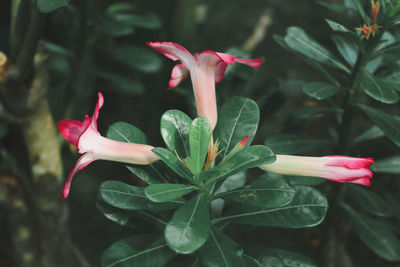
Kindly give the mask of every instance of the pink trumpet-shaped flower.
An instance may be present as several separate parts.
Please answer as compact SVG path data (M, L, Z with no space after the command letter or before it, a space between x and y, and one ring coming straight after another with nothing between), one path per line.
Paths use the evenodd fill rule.
M98 96L98 100L92 117L91 118L86 115L84 121L82 122L74 120L64 119L58 122L59 131L67 140L69 142L78 148L80 154L84 154L79 159L71 171L65 184L62 193L62 197L66 199L69 193L72 179L77 172L83 169L95 160L106 160L143 165L150 164L159 159L152 151L153 147L148 145L120 142L109 139L101 136L97 129L97 121L100 109L104 103L103 95L99 91Z
M361 158L342 156L307 157L284 155L276 155L276 161L271 164L261 166L260 168L268 172L286 175L305 176L319 177L336 182L347 182L359 184L366 186L370 186L370 180L374 174L368 169L374 162L372 158Z
M169 82L169 89L176 87L178 85L190 74L193 86L198 116L206 117L210 122L213 129L217 122L217 110L215 88L215 83L221 82L228 64L231 65L237 62L256 68L260 66L262 58L252 59L240 59L233 55L207 50L195 55L194 57L183 47L175 43L169 42L149 42L148 45L157 51L163 54L167 57L175 61L179 60L182 63L175 66L172 71L171 78Z

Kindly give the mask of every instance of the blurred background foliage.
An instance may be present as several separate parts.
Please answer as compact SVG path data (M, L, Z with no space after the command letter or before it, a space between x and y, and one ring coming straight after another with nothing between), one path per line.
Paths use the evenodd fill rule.
M144 131L154 146L164 146L159 131L160 116L168 109L179 109L195 117L191 85L188 81L173 90L167 90L170 72L173 64L146 46L146 41L172 41L180 44L193 52L212 50L231 53L246 57L263 57L264 61L261 67L255 71L243 66L236 66L228 70L228 76L216 87L220 104L233 95L242 95L254 99L260 107L261 113L260 127L253 143L266 143L276 152L292 154L323 155L333 151L332 143L327 141L332 133L325 123L329 119L317 109L319 102L311 99L301 91L305 81L324 80L323 76L274 41L273 35L284 35L287 27L295 25L301 27L340 58L331 37L332 30L323 19L330 18L352 29L361 25L362 21L355 11L349 7L349 0L344 2L349 8L345 9L337 4L343 1L277 0L243 0L227 1L187 0L155 1L71 0L67 6L62 7L47 15L38 49L44 58L44 67L50 78L47 94L47 98L55 121L65 118L83 120L83 114L91 114L99 90L105 95L105 103L99 119L99 131L104 134L109 125L117 121L129 122ZM120 164L108 162L97 162L78 175L68 200L70 234L81 266L99 266L100 253L111 244L130 234L146 232L146 224L137 224L133 227L121 227L106 219L97 209L94 201L99 184L106 179L120 179L128 183L137 184L138 180ZM12 188L18 191L18 186L10 187L13 177L10 166L14 166L29 176L29 162L19 129L12 124L0 122L1 176L0 213L0 266L10 266L19 256L12 251L10 232L5 231L7 203L5 190ZM255 227L242 235L240 228L229 233L231 237L252 244L260 244L302 253L320 263L325 262L324 245L330 241L325 233L327 225L322 225L311 229L289 230L280 230L263 227ZM355 266L398 266L376 256L352 233L348 239L347 248ZM10 40L11 1L0 1L0 50L7 54L11 53L13 44ZM386 139L378 138L357 147L358 152L368 151L378 158L395 155L399 151ZM372 190L381 192L398 191L400 184L389 174L374 179ZM64 178L72 167L77 156L72 147L64 143L62 153L64 164ZM303 140L295 150L291 145L289 151L278 142L294 136L296 141ZM366 122L358 119L355 123L357 135L366 130ZM323 187L327 194L335 192L336 184ZM399 114L398 104L390 107L391 114ZM395 231L399 233L398 222L390 221ZM398 196L394 196L391 201L398 203ZM320 184L319 179L313 179L311 183ZM61 191L57 189L54 194L59 195ZM393 38L399 38L396 31ZM333 12L341 8L343 12Z

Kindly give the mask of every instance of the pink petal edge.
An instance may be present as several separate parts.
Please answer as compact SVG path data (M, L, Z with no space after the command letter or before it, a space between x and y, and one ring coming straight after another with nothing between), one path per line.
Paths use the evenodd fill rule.
M169 88L167 89L171 89L179 85L182 81L186 79L189 74L189 71L187 67L183 64L178 64L173 67L170 80L169 83Z
M78 160L71 171L65 184L62 191L62 198L65 199L68 197L71 185L72 180L75 175L78 171L80 171L85 168L91 163L95 160L90 153L85 153L87 154L82 155Z

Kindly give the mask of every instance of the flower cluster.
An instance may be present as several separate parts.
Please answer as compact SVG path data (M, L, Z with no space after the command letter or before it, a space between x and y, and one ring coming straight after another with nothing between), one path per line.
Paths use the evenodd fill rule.
M363 27L359 28L356 28L356 30L360 31L363 37L364 37L368 40L371 34L373 35L371 36L375 36L376 32L383 27L376 24L376 19L379 12L379 1L375 2L373 1L375 0L371 0L371 24L370 26L366 26L368 25L364 23Z
M262 58L254 59L241 59L233 55L211 51L205 51L193 56L183 47L171 42L149 42L149 46L172 60L182 62L173 68L169 84L169 88L177 87L189 74L192 81L198 116L208 119L213 129L217 123L217 109L215 89L215 84L222 80L228 65L239 63L255 68L260 66ZM151 164L160 159L152 151L153 147L149 145L119 142L101 136L97 129L97 121L100 109L104 103L104 99L101 93L98 93L98 100L92 117L86 116L83 122L66 119L59 121L58 126L61 133L70 143L77 147L81 156L71 171L63 190L62 195L64 199L68 197L72 179L77 172L83 169L95 160L107 160L135 164ZM369 186L372 173L368 168L373 162L371 158L366 159L340 156L314 157L304 157L284 155L277 155L274 163L260 167L265 171L289 175L300 175L320 177L337 182L350 182ZM205 168L212 167L212 159L218 155L217 148L211 144L207 161ZM250 136L246 136L234 149L242 149Z

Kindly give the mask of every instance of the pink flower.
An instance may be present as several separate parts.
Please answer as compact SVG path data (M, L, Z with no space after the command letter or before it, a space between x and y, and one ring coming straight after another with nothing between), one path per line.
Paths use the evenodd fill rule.
M307 157L284 155L276 155L276 161L271 164L261 166L260 168L268 172L286 175L305 176L319 177L338 182L347 182L359 184L366 186L370 186L370 180L374 174L368 169L374 162L372 158L361 158L342 156Z
M65 200L68 196L72 179L77 172L83 169L95 160L106 160L143 165L150 164L159 159L152 151L153 147L148 145L120 142L109 139L101 136L97 129L97 121L100 108L103 106L104 100L103 96L99 91L98 96L98 100L92 117L91 118L86 115L84 121L82 122L74 120L64 119L58 122L59 131L68 141L79 149L79 153L83 154L79 159L71 171L65 184L62 192L62 196Z
M198 116L206 117L210 122L213 129L217 122L217 110L215 88L215 83L221 82L228 64L231 65L236 62L248 65L254 68L258 68L263 58L253 59L240 59L233 55L207 50L195 55L194 57L183 47L175 43L169 42L149 42L148 45L157 51L163 54L167 57L175 61L180 60L181 64L176 65L173 69L169 83L169 89L176 87L178 85L190 74L193 86Z

